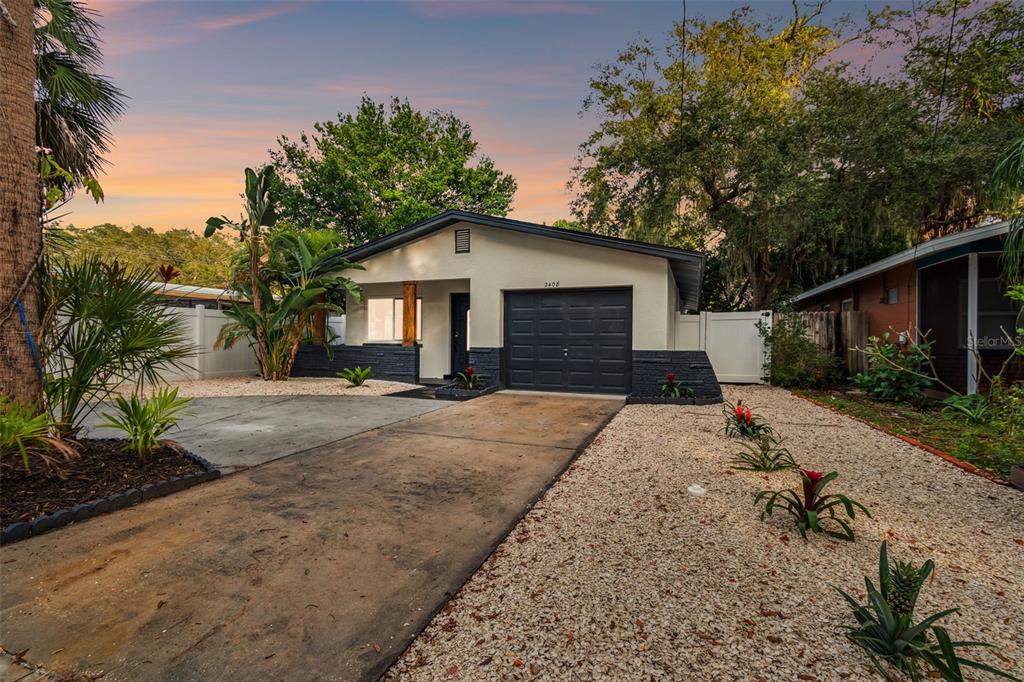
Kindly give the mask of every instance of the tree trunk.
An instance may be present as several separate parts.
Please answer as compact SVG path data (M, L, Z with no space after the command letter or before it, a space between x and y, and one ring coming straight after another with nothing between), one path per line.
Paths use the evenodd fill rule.
M39 284L35 272L42 248L42 232L40 220L41 198L35 148L35 106L34 102L35 62L33 51L33 0L0 0L8 13L0 12L0 183L0 307L0 386L5 396L24 403L42 404L42 383L28 338L38 340L40 331Z
M327 342L327 312L326 308L321 308L314 311L312 317L312 339L314 344L322 345ZM321 294L316 301L317 303L326 306L327 302L327 294Z

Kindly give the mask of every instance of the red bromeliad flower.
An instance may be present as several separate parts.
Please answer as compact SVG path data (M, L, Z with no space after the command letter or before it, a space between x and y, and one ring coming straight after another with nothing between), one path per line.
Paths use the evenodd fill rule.
M475 373L475 368L473 367L467 367L465 370L465 374L470 377L472 377Z
M170 264L158 266L158 272L164 284L166 284L182 273L176 270L174 266Z
M817 485L821 480L825 474L821 472L810 470L801 470L801 474L803 479L804 503L805 508L809 510L814 510L816 506L816 495L815 490Z
M815 375L816 379L821 380L825 378L825 373L821 372L817 372Z
M738 403L735 409L735 413L737 420L742 420L744 417L745 409L742 404Z
M666 381L670 383L674 383L676 379L676 374L673 372L668 372L666 375Z
M743 417L744 420L749 426L752 422L752 414L751 410L747 409L745 409Z

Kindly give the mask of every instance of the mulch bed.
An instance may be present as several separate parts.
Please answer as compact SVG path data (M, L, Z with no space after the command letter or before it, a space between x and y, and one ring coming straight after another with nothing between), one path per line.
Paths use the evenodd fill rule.
M177 476L205 471L202 466L188 458L184 453L166 445L142 460L132 454L121 451L125 441L118 439L82 439L79 443L79 457L69 462L60 462L65 479L56 476L46 477L38 464L29 474L21 467L19 458L16 467L3 469L0 487L0 528L19 521L29 521L36 517L123 491Z

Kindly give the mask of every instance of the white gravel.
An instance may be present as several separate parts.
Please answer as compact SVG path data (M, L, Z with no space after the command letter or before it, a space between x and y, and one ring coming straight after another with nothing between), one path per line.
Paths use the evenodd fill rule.
M888 537L892 555L907 560L935 559L937 570L918 603L919 615L958 605L963 612L946 619L954 638L990 640L997 650L975 650L975 657L1024 677L1024 494L974 476L901 441L777 389L761 387L725 387L728 399L745 398L783 434L798 461L807 468L841 472L834 487L867 505L874 517L855 519L856 543L814 536L806 543L783 517L761 522L752 500L758 489L800 485L796 472L765 474L733 471L727 464L739 447L721 434L721 407L626 406L423 632L386 677L401 680L609 679L624 680L882 680L839 629L852 618L835 585L863 598L863 575L875 576L879 543ZM692 482L707 487L704 497L686 494Z
M361 386L352 386L348 381L338 378L323 378L301 377L291 378L286 381L264 381L256 376L234 376L211 379L174 381L168 384L179 388L179 396L198 397L218 397L284 395L319 395L378 396L418 388L417 385L398 382L369 379Z

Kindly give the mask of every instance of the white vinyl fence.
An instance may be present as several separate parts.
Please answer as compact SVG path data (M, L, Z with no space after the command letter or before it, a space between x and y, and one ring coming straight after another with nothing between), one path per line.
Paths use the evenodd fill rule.
M756 324L762 321L770 327L772 320L772 311L713 313L706 312L690 315L677 315L675 350L705 350L719 381L723 383L763 383L763 367L766 350Z
M195 354L184 361L185 369L165 371L163 375L164 380L187 379L201 379L232 375L250 375L258 373L258 368L253 350L242 340L229 350L215 349L214 345L222 326L229 321L223 311L211 309L199 305L193 308L175 308L170 310L180 317L185 336L196 349Z

